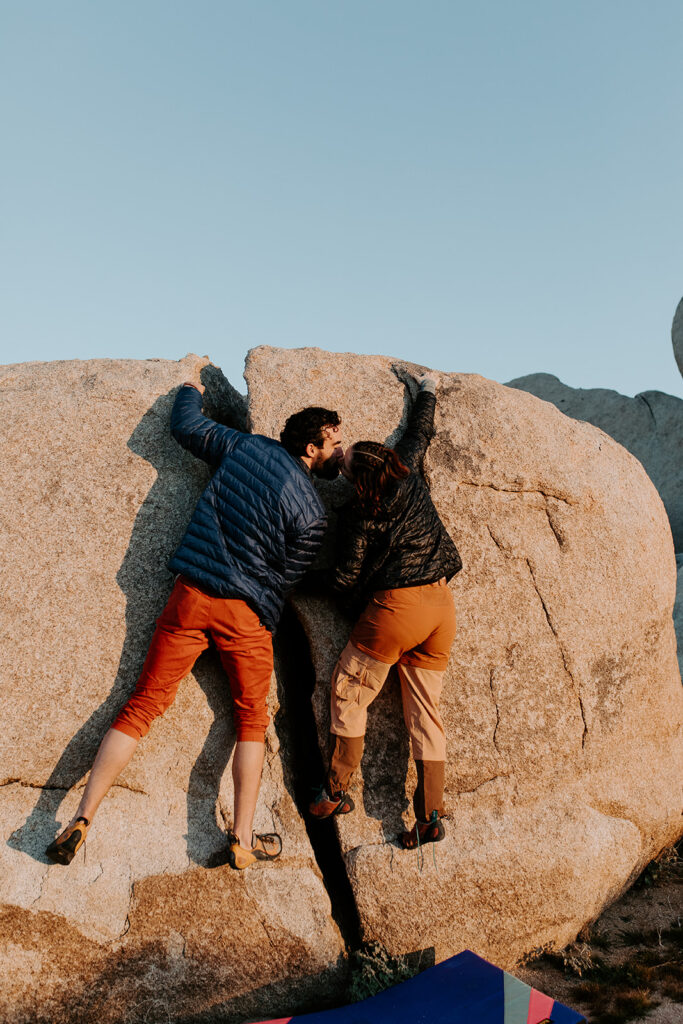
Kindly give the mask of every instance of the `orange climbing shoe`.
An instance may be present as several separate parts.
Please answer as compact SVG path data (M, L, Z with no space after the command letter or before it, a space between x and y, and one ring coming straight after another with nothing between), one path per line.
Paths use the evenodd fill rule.
M331 797L324 787L320 789L315 798L309 805L309 811L311 815L317 818L322 819L338 814L346 814L354 810L355 805L351 797L343 791Z
M445 838L445 828L442 821L438 816L436 811L433 811L429 821L425 822L416 820L415 824L411 830L401 833L399 837L399 842L404 849L413 849L418 848L423 844L439 842Z
M258 861L272 861L278 858L282 851L282 839L277 833L262 834L252 833L252 845L250 849L242 847L239 838L232 832L228 832L228 852L227 856L228 862L233 869L240 870L245 869Z
M71 863L76 853L85 841L90 822L83 817L79 817L73 824L68 826L46 849L46 855L53 863L67 865Z

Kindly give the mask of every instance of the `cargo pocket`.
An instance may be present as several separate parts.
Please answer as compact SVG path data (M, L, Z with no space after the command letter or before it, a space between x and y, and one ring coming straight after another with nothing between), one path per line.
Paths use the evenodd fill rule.
M382 687L389 671L390 666L373 658L361 651L352 644L348 644L340 656L335 676L334 686L335 692L340 699L347 700L363 705L369 704Z
M349 671L339 665L334 673L333 686L334 694L337 700L352 703L359 704L360 700L363 681L362 675L356 674Z
M376 661L357 649L352 644L348 644L341 654L333 675L331 690L332 731L340 735L351 736L360 736L364 734L366 721L366 710L381 689L390 666Z

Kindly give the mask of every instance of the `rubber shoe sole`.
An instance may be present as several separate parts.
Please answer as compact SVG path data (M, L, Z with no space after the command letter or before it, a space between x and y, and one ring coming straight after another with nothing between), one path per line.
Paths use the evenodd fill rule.
M231 868L235 870L243 870L258 862L273 861L279 857L282 851L282 838L276 833L262 834L252 833L252 848L248 849L241 847L239 840L232 832L229 836L229 845L227 860Z
M355 809L355 805L351 797L347 794L343 792L337 798L331 797L323 790L319 797L309 805L309 811L312 816L320 819L324 819L337 814L345 814L349 813Z
M54 863L66 866L70 864L77 852L85 841L89 824L85 819L79 818L73 825L66 828L47 848L45 852L47 857Z
M401 833L399 837L399 842L403 849L412 850L418 847L426 844L439 842L443 840L445 836L445 828L442 821L438 818L425 823L417 821L411 830Z

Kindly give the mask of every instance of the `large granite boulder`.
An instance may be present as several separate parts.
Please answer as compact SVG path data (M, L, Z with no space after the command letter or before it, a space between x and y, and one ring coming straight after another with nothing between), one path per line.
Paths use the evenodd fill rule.
M641 462L658 491L668 513L676 551L683 551L683 399L660 392L648 391L631 398L604 388L588 389L573 388L564 384L555 376L544 373L537 373L510 381L507 386L523 390L551 403L568 416L594 424L627 449Z
M677 586L673 617L677 640L679 669L683 677L683 551L676 554L677 566Z
M343 944L279 752L288 741L275 678L269 695L272 715L256 829L283 832L287 843L277 868L236 873L226 867L208 868L211 856L225 846L225 824L232 812L232 776L226 769L235 741L226 682L213 654L203 655L164 719L158 720L100 809L84 850L69 868L49 865L42 851L74 809L99 741L134 685L153 627L173 582L165 564L182 535L208 472L169 437L169 417L175 389L192 374L196 356L180 361L97 361L15 365L0 367L3 460L0 633L2 637L0 684L0 808L6 840L0 847L0 1019L17 1022L157 1020L271 1015L283 1006L292 1010L320 997L321 975L328 993L339 989ZM207 400L216 417L244 423L244 402L217 371L208 371Z
M662 502L640 463L610 437L526 393L471 375L443 374L437 392L436 434L426 460L433 497L461 552L465 567L452 583L459 625L444 688L443 713L450 744L445 793L451 814L445 841L418 854L400 850L393 838L410 818L407 802L415 783L395 682L390 680L371 709L362 774L355 782L356 813L335 820L365 937L382 941L393 954L431 948L437 960L468 947L506 967L535 946L565 943L622 891L655 853L681 835L682 697L672 621L676 571L670 528ZM345 440L396 439L411 399L386 358L258 347L248 357L249 414L253 429L276 437L292 408L314 403L341 411ZM351 627L326 600L299 596L296 608L306 631L317 676L315 703L321 746L327 747L329 675ZM324 488L330 507L344 499L344 480Z
M683 299L681 299L676 310L672 326L672 343L677 364L682 375L683 375Z

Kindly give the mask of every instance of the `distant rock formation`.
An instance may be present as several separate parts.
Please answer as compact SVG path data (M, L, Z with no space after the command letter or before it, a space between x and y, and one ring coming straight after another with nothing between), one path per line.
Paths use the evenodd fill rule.
M683 677L683 552L676 554L677 568L677 588L673 616L678 648L678 660L680 673Z
M507 385L530 393L554 405L565 414L598 427L632 453L643 465L662 498L669 518L676 552L683 556L683 399L659 392L645 392L632 398L607 389L576 389L565 385L552 374L539 373L511 380ZM679 611L676 616L679 667L683 674L683 616ZM683 300L674 321L674 334L679 323L679 338L683 344ZM683 359L683 346L680 350Z
M682 376L683 374L683 298L678 305L674 318L672 326L672 340L675 358Z
M407 808L414 779L396 684L388 685L371 709L362 776L352 789L357 811L335 819L365 938L382 941L393 954L434 946L437 961L466 946L504 966L544 943L564 944L625 888L659 848L675 839L681 832L682 698L672 619L676 572L670 528L662 502L640 463L610 437L523 392L472 375L442 374L437 392L437 433L425 459L434 499L461 552L465 567L452 583L459 625L441 702L450 746L445 786L451 814L445 841L418 856L399 850L393 838L410 818ZM384 357L257 348L246 359L250 419L255 430L277 436L295 393L301 404L321 404L341 411L345 441L395 438L405 421L408 395ZM329 677L350 629L328 601L299 597L295 605L308 635L318 680L315 702L322 747L327 747ZM331 507L343 497L343 481L326 488Z
M543 372L511 380L507 385L527 392L551 403L568 416L597 426L629 451L641 462L664 502L670 522L676 551L683 551L683 400L661 392L648 391L631 398L612 390L600 388L591 389L571 388L554 376Z
M164 718L158 721L101 807L82 854L67 868L48 864L43 849L76 808L83 779L103 735L134 685L154 624L173 583L165 565L183 533L209 470L181 449L169 436L169 418L175 390L188 376L194 357L181 360L55 362L0 367L3 460L0 631L2 635L0 765L0 811L5 839L0 847L0 1020L84 1024L140 1020L167 1020L205 1014L264 1017L277 1007L306 1007L321 991L340 991L343 944L300 816L295 809L279 752L285 734L275 679L270 694L271 723L256 829L284 833L286 846L276 869L237 874L228 867L206 868L210 855L225 848L225 828L232 812L232 779L226 768L235 740L226 681L214 656L203 656ZM244 424L245 400L214 370L208 372L206 403L214 416Z

